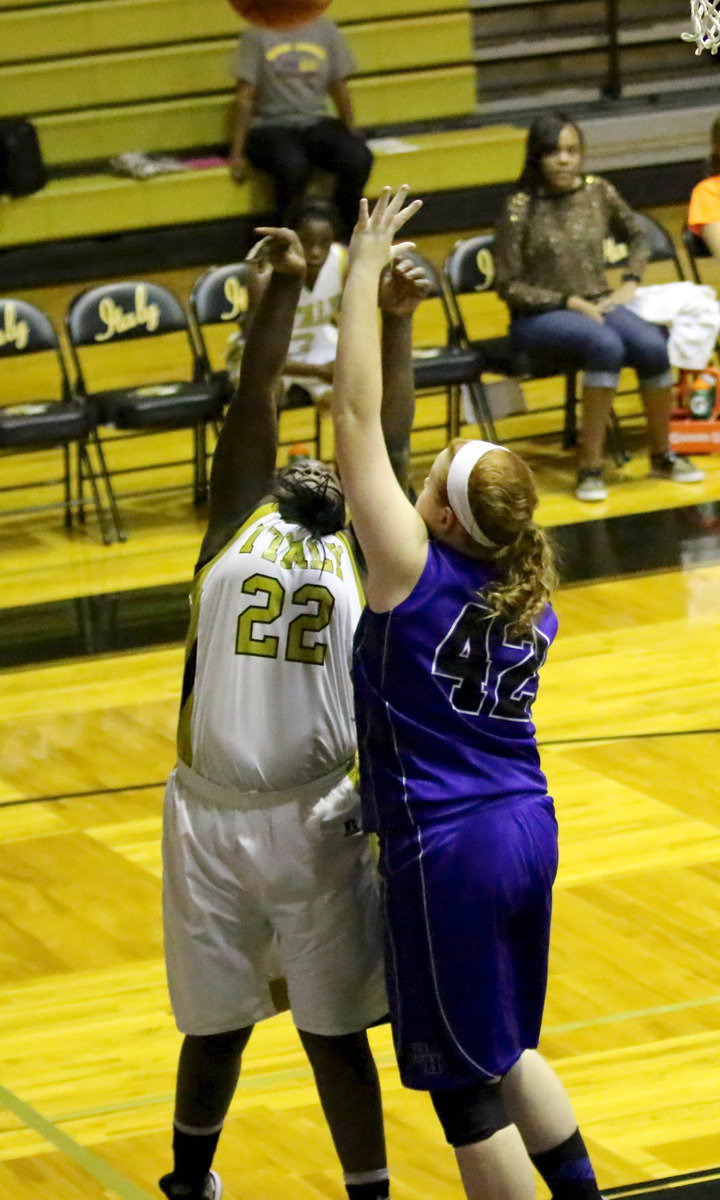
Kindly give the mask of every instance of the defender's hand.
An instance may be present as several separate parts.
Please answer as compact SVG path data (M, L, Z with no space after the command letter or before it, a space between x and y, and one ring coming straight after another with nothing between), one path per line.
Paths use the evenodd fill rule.
M349 252L351 267L355 262L364 261L381 271L390 257L393 240L396 234L422 206L422 200L415 200L406 205L409 189L408 185L403 185L393 194L391 187L384 187L371 213L367 199L361 199L359 217L350 243ZM396 256L413 247L413 243L400 243L395 249Z

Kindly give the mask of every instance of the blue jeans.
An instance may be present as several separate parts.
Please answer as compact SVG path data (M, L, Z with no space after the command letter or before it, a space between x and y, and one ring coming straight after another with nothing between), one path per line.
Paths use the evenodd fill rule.
M515 316L511 323L510 336L513 351L528 356L534 373L561 373L570 366L583 371L585 386L616 389L622 367L629 366L636 370L640 385L645 390L652 390L667 386L672 382L664 330L644 320L622 305L605 314L602 325L582 314L564 308L542 313Z

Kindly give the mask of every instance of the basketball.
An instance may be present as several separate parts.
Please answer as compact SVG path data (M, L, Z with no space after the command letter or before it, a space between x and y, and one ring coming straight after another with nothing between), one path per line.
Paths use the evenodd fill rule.
M290 29L306 24L322 15L329 5L330 0L230 0L232 7L250 23L264 28L279 29Z

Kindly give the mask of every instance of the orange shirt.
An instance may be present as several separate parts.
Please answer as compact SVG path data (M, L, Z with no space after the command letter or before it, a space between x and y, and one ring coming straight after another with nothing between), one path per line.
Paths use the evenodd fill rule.
M720 222L720 175L716 175L702 181L693 189L690 200L688 216L688 225L693 232L701 236L705 225Z

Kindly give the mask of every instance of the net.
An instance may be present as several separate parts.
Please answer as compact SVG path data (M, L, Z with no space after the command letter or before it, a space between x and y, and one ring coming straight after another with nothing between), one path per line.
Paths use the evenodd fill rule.
M682 32L682 39L688 41L696 41L696 54L701 54L703 50L709 50L712 54L716 54L720 48L720 0L691 0L691 14L692 32Z

